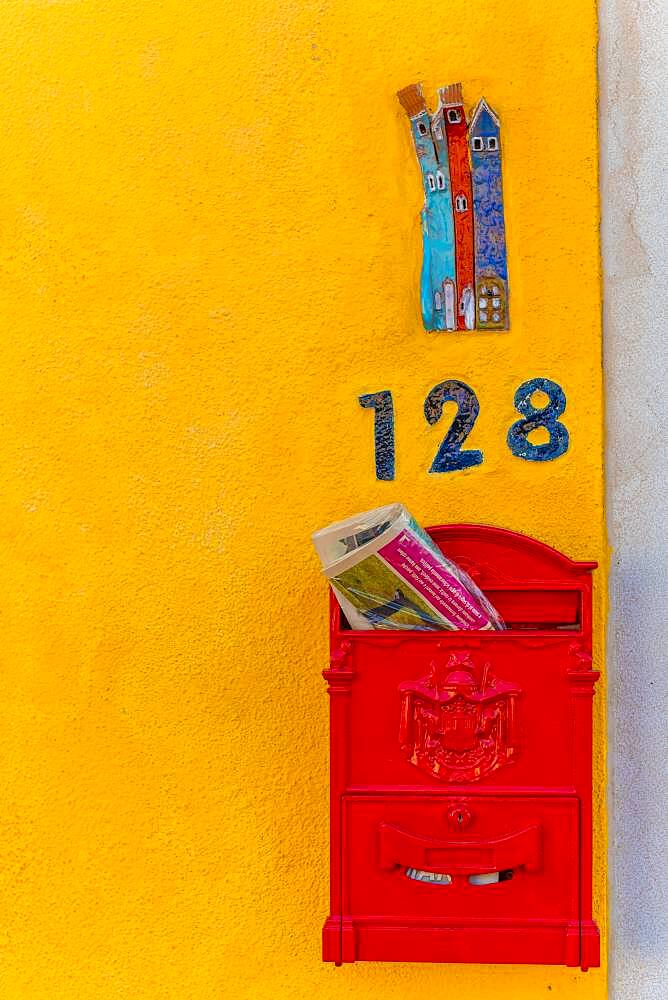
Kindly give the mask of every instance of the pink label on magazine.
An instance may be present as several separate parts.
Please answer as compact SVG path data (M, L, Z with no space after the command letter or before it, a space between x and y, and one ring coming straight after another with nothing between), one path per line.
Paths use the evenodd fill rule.
M409 532L402 532L379 550L378 554L448 621L458 628L471 630L484 628L490 624L490 618L475 596L471 595L459 580L440 563L435 555Z

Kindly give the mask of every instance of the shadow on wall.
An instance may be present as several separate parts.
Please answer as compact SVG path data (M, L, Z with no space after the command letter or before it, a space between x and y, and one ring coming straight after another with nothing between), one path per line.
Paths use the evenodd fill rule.
M656 184L656 162L664 157L665 106L668 101L668 7L664 4L629 4L623 0L600 4L600 123L605 366L607 406L607 476L610 543L613 549L610 578L611 602L608 637L608 707L609 713L611 930L610 995L613 1000L654 1000L665 995L668 975L668 900L667 842L668 787L666 709L668 702L668 649L665 633L665 610L668 605L668 494L665 474L668 407L662 389L668 380L665 330L668 323L668 282L665 265L656 259L665 249L666 210L664 185Z

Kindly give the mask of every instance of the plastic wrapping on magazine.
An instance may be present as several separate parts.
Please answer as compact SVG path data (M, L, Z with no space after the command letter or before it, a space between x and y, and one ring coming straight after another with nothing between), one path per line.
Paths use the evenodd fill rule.
M465 572L446 557L402 504L391 504L347 519L314 533L313 541L333 590L352 629L466 630L504 629L502 620L485 596Z

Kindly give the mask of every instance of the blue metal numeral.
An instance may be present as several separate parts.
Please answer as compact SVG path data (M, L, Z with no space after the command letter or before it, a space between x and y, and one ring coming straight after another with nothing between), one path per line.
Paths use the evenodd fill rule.
M472 389L464 383L456 380L447 380L433 387L425 400L424 405L425 417L430 425L436 424L441 417L444 404L448 402L456 402L458 410L446 435L442 442L430 468L430 472L439 473L465 469L481 464L483 460L483 453L479 450L461 451L462 445L472 430L479 413L479 403L476 395Z
M542 377L536 377L525 382L515 391L514 404L517 411L525 418L515 422L508 431L507 443L512 454L525 460L539 462L552 460L564 454L569 448L569 431L558 419L564 412L566 405L566 397L563 390L557 383ZM528 434L539 428L545 428L550 435L549 442L534 444L528 440ZM542 408L535 407L530 398L538 391L545 393L550 401Z
M359 402L362 407L374 409L374 435L376 479L381 480L393 480L395 475L395 453L394 412L393 401L391 392L385 390L359 396Z

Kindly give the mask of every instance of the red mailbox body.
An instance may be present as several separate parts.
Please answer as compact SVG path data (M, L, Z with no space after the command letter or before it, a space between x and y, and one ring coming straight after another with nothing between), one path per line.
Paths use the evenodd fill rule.
M592 844L592 698L598 674L591 666L591 562L575 562L538 541L510 531L480 525L451 525L429 529L442 551L471 575L503 616L507 630L486 632L350 631L333 596L330 619L331 664L325 672L330 697L331 803L331 910L323 930L323 958L337 964L358 960L562 964L586 968L599 965L599 935L591 910Z

